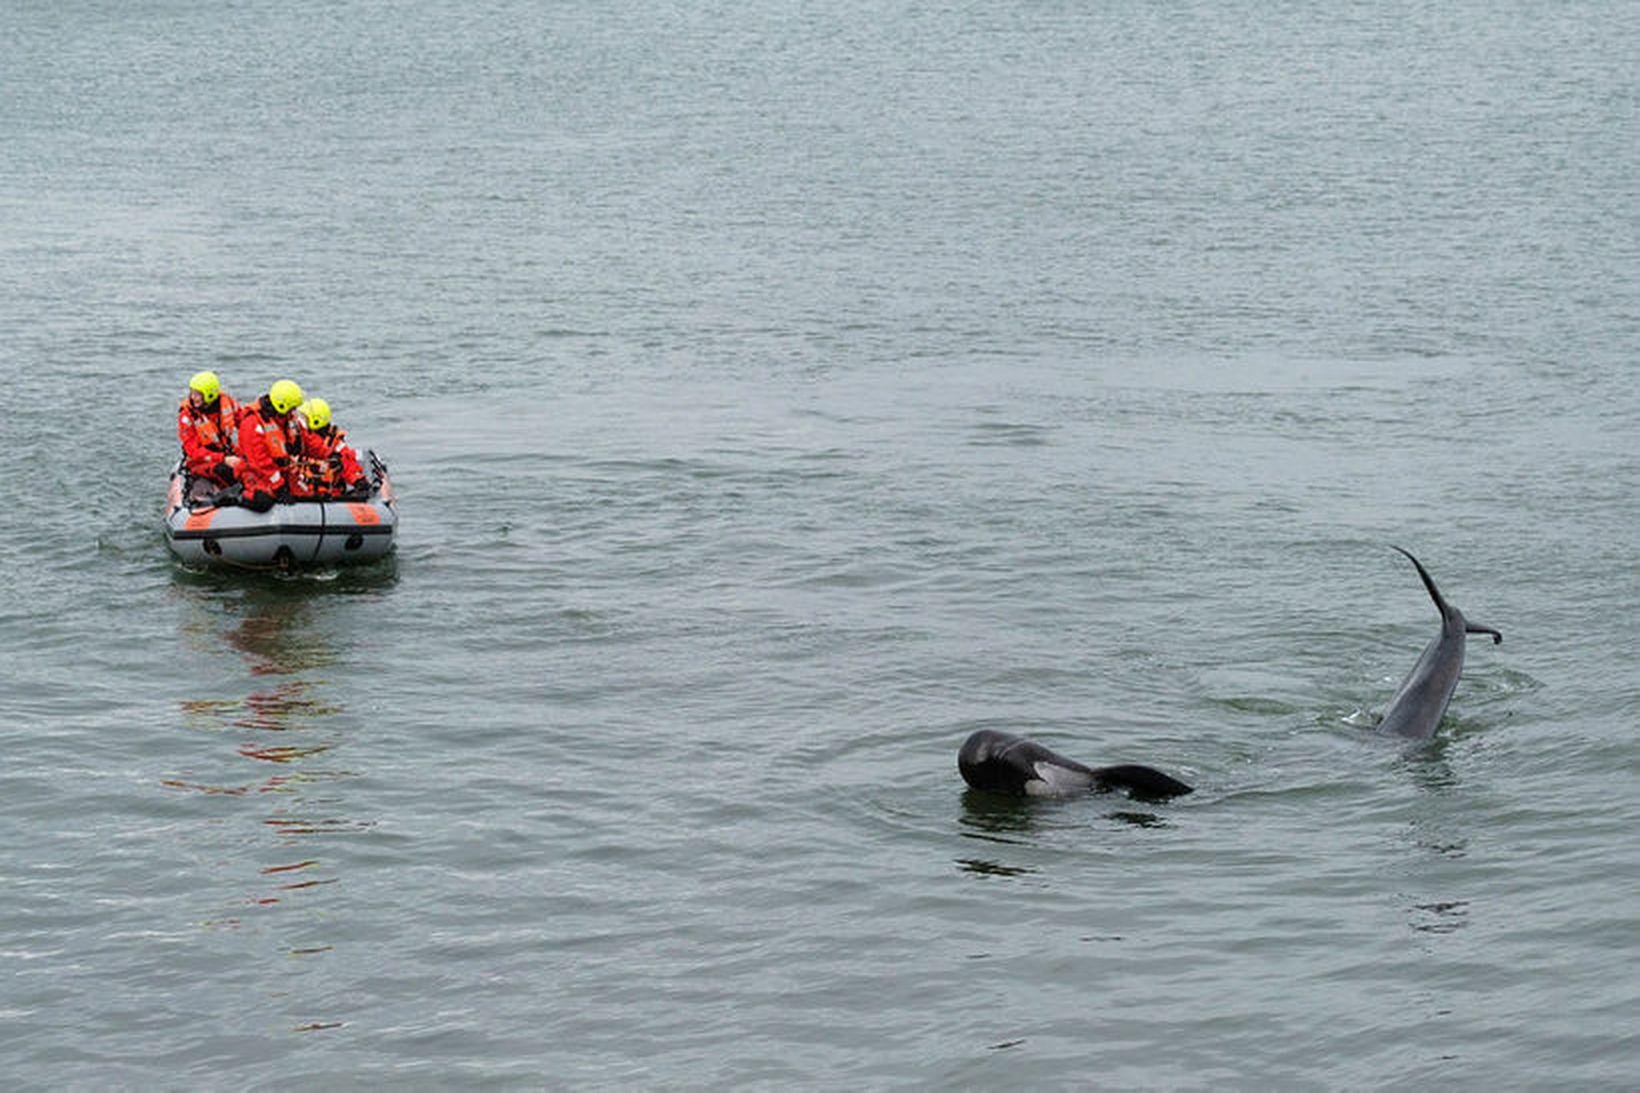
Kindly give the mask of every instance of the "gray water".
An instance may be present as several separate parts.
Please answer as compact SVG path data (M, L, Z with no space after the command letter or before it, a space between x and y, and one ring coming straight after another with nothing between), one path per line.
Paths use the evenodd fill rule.
M595 1087L1631 1088L1640 1083L1637 591L1637 6L1630 4L614 4L12 1L0 22L0 1074L7 1088ZM403 511L398 555L380 566L285 579L189 572L170 560L158 525L177 398L200 367L247 399L289 374L391 464ZM1148 762L1198 786L1165 805L1108 796L1022 804L965 790L955 750L978 727L1025 733L1084 762ZM1444 726L1428 747L1387 742L1370 727L1438 622L1395 542L1419 554L1451 601L1507 637L1476 641Z

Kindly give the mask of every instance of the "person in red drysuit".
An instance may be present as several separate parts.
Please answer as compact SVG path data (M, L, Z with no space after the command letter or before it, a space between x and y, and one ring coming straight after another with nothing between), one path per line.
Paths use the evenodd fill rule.
M241 411L238 435L240 456L239 479L243 484L244 506L265 513L277 502L288 501L292 495L292 477L294 457L302 451L302 437L294 422L292 413L302 400L301 388L291 380L283 379L273 384L268 393Z
M187 395L179 405L177 427L187 473L194 478L209 480L221 486L232 485L242 460L236 453L238 427L241 408L233 398L221 389L220 379L213 371L201 371L191 378Z
M350 497L363 498L369 495L371 484L361 467L356 450L345 442L345 433L333 424L328 403L321 398L309 398L301 403L294 414L302 440L297 473L293 476L292 491L294 495L321 498Z

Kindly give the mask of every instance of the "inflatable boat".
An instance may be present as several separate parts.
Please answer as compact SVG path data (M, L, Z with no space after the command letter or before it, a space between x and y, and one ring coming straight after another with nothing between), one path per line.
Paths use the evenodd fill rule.
M291 571L307 566L367 562L382 558L394 549L398 516L386 466L371 451L366 455L372 485L368 496L330 500L301 500L273 505L266 513L235 505L237 487L223 492L213 483L189 477L180 462L170 477L164 527L169 548L183 561L192 564Z

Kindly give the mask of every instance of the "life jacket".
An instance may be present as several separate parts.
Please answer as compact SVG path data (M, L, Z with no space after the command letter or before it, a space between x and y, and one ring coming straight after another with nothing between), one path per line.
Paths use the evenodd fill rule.
M333 425L320 430L304 430L300 454L295 461L295 469L292 475L292 492L301 495L323 498L339 496L347 483L341 451L345 434Z
M340 479L332 461L303 457L299 462L298 468L292 475L292 492L297 495L321 498L334 497L341 492Z
M200 444L211 451L223 454L232 454L237 445L238 404L228 395L223 393L219 395L216 412L195 410L189 397L182 400L179 409L188 422Z
M293 435L294 423L288 418L283 422L259 418L259 431L276 465L285 470L291 465L291 448L300 446L292 443L296 439Z

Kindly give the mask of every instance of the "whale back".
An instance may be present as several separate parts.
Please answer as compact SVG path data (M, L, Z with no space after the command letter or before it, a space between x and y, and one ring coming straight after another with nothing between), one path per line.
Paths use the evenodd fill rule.
M964 780L974 788L1031 796L1065 796L1088 791L1095 781L1093 770L1084 765L1064 757L1029 739L993 730L979 730L971 735L959 751L958 764Z
M1193 788L1155 769L1133 763L1095 769L1061 755L1030 739L994 730L980 730L970 735L959 751L958 766L964 780L973 788L1033 797L1064 797L1088 792L1121 789L1144 798L1163 798L1191 793Z

